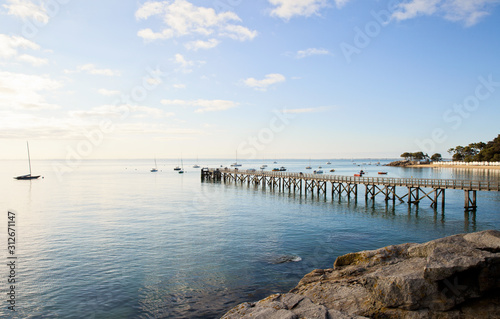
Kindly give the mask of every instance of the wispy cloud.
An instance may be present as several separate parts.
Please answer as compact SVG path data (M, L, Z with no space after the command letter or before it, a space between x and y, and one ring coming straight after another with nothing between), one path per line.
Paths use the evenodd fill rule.
M500 3L498 0L413 0L399 4L392 17L397 20L404 20L413 18L424 15L436 15L441 16L450 21L462 22L467 26L471 26L479 22L479 20L485 16L490 14L492 7Z
M56 109L60 106L47 102L45 95L62 87L61 83L52 79L47 76L31 75L18 73L6 72L0 72L0 106L8 109L35 110L35 111L47 109Z
M309 48L307 49L298 51L295 56L299 59L315 55L327 55L331 53L328 50L324 49L313 48Z
M181 71L185 73L193 72L192 71L192 67L199 66L205 64L205 61L198 61L188 60L181 54L176 54L173 60L175 64L179 65L179 69L176 71Z
M193 36L210 37L211 39L204 43L191 42L189 46L201 48L210 48L215 47L214 36L228 37L242 41L251 40L257 36L257 32L238 24L241 20L237 14L229 11L218 13L212 8L203 7L199 7L185 0L177 0L173 1L149 1L143 4L135 13L136 19L141 20L146 20L154 16L159 16L164 26L157 31L154 31L150 28L141 29L137 35L147 41L176 38L187 36Z
M33 20L43 24L47 24L49 20L49 16L43 4L38 5L28 0L6 0L8 4L4 4L3 7L7 9L7 14L15 16L20 18L25 19L29 18Z
M253 88L257 90L266 91L269 86L282 82L286 81L286 77L281 74L280 74L274 73L276 74L270 74L266 75L264 79L258 80L254 78L248 78L243 81L246 86Z
M27 50L40 50L40 46L34 42L31 41L23 37L17 36L9 36L4 34L0 34L0 59L9 60L13 60L21 62L26 62L34 66L39 66L47 64L48 60L43 58L39 58L31 55L25 54L21 54L19 50L29 49Z
M119 76L122 74L118 71L109 69L105 69L97 68L94 64L88 63L90 64L86 64L78 66L77 66L75 70L71 70L67 69L63 71L67 74L78 73L86 73L92 75L113 76Z
M213 38L206 41L201 40L193 41L189 42L185 44L186 49L194 51L196 51L200 49L210 49L215 47L221 42L218 40Z
M305 108L291 109L287 109L283 110L283 113L292 114L310 113L323 112L328 110L332 108L331 107L327 107L323 106L324 107Z
M124 105L104 105L87 110L81 110L68 112L70 116L76 118L93 118L97 117L114 118L121 118L128 117L129 115L133 118L146 118L144 117L160 118L172 116L175 114L173 112L164 112L166 111L156 108L149 107L145 106L131 105L122 104Z
M271 11L271 15L288 20L295 16L303 16L308 17L312 15L318 15L320 10L328 5L327 0L267 0L276 7ZM342 5L346 0L341 1L336 1L337 5L340 4Z
M232 101L224 100L207 100L203 99L193 100L165 100L160 101L163 105L174 106L179 106L198 107L195 111L197 113L221 111L227 110L238 106L238 103Z

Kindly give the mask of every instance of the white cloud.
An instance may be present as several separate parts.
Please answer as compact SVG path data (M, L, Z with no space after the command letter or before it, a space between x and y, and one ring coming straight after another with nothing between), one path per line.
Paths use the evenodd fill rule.
M97 117L116 118L122 118L130 116L133 118L145 118L143 117L161 118L175 115L172 113L168 113L160 109L145 106L129 105L123 104L125 105L104 105L87 110L72 111L68 113L71 117L78 118L92 118Z
M215 47L221 42L218 40L213 38L206 41L201 40L193 41L189 42L185 44L186 49L194 51L196 51L200 49L210 49Z
M56 109L60 107L57 105L48 103L44 95L56 90L63 85L59 82L51 79L47 76L30 75L17 73L5 72L0 72L0 106L5 106L9 109L40 110L45 109Z
M483 17L489 14L493 6L500 2L497 0L412 0L408 2L399 4L392 17L398 20L404 20L414 18L423 15L439 15L450 21L462 22L467 26L471 26L477 23Z
M310 49L302 50L298 51L296 54L296 58L303 58L315 55L326 55L331 53L329 51L325 49L309 48Z
M160 102L164 105L173 106L182 106L199 107L194 111L197 113L209 112L218 111L222 111L230 109L235 107L239 104L233 101L223 100L209 100L200 99L196 100L163 100Z
M9 36L4 34L0 34L0 59L7 59L5 60L13 59L17 61L29 63L34 66L40 66L48 63L48 60L46 59L35 57L31 55L25 54L20 54L19 51L21 49L40 50L40 46L37 44L23 37L17 36Z
M49 20L49 17L45 8L43 4L37 5L32 2L28 0L6 0L10 4L5 4L2 6L8 10L7 14L15 16L23 19L27 19L29 18L40 23L47 24Z
M186 87L186 85L184 84L175 84L174 83L173 88L178 89L185 89Z
M110 90L104 89L100 89L99 88L98 93L105 96L112 96L119 95L121 92L117 90Z
M271 15L282 18L288 20L295 16L303 16L308 17L314 14L317 15L320 9L324 8L328 5L326 0L267 0L273 5L277 7L271 11ZM348 1L342 0L336 1L337 5L342 5Z
M25 54L18 56L17 60L29 63L34 66L40 66L48 64L48 60L43 58L40 58Z
M258 34L258 32L256 31L249 30L249 29L239 25L226 25L220 33L221 36L228 37L234 40L238 40L244 42L242 41L253 40Z
M265 91L270 86L277 83L283 82L286 80L285 76L284 76L280 74L267 74L264 79L260 80L258 80L254 78L249 78L244 80L245 85L249 87L256 88L254 89Z
M341 8L347 4L347 3L351 1L352 0L336 0L334 1L337 7L337 8Z
M226 12L216 13L213 8L199 7L185 0L176 0L174 1L149 1L145 3L136 11L135 15L138 20L146 20L154 16L158 16L162 19L163 27L159 30L155 32L150 28L146 28L138 31L138 36L148 41L163 39L177 38L185 36L192 36L211 37L211 39L204 43L190 43L189 46L195 46L192 48L210 48L215 47L214 36L221 36L228 37L242 41L252 40L258 33L233 22L241 22L241 18L233 12Z
M93 75L115 76L119 76L122 74L118 71L116 71L109 69L101 69L97 68L94 64L90 64L81 65L76 68L76 70L65 70L63 71L67 74L76 73L80 73L82 72Z
M309 108L291 109L287 109L283 110L283 113L292 114L310 113L323 112L331 108L327 107L316 107L314 108Z
M184 56L180 54L176 54L174 58L174 63L178 64L180 68L178 71L181 71L185 73L188 73L192 71L191 67L199 66L205 63L204 61L197 61L187 60Z

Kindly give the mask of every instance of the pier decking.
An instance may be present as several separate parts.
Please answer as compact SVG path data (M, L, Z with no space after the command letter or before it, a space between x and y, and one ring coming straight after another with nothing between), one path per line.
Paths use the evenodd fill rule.
M359 185L365 185L365 199L373 199L380 194L384 196L386 201L393 201L397 199L402 202L406 200L409 205L418 205L424 198L431 199L431 207L437 207L440 198L443 209L445 204L445 189L463 190L465 195L464 208L469 212L477 209L477 191L495 191L500 192L500 182L446 179L397 178L379 177L361 177L284 172L229 169L216 169L202 168L201 173L201 181L222 181L226 183L233 182L247 183L249 185L267 187L284 192L297 192L307 194L327 196L327 185L331 184L330 190L332 198L336 195L340 196L344 194L349 198L353 196L357 198ZM398 195L396 191L397 186L406 190L404 195Z

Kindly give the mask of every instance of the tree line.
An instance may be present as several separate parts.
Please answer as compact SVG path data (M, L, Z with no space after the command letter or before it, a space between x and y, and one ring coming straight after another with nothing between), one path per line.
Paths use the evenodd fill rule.
M436 153L429 157L429 155L420 151L421 152L417 152L409 153L411 152L406 152L400 155L400 157L404 158L405 160L414 161L430 160L435 161L439 161L443 160L441 154L437 153Z
M500 133L495 139L487 143L481 142L475 143L471 143L466 146L457 146L454 148L450 148L448 151L452 156L453 161L463 161L467 162L476 161L484 161L495 162L500 161Z

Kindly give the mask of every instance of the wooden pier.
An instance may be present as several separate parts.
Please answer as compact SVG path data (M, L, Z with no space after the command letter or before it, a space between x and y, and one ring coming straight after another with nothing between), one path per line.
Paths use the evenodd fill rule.
M445 204L445 189L463 190L465 195L464 207L466 211L475 211L477 207L477 191L495 191L500 192L500 182L442 179L401 178L373 177L361 177L298 173L269 171L261 171L230 169L216 169L202 168L201 173L201 181L218 181L226 183L234 182L243 184L267 187L281 192L298 193L307 195L309 193L313 196L327 196L327 185L331 184L330 190L332 198L336 195L340 196L346 195L350 200L351 196L357 199L359 185L365 185L365 200L374 199L378 195L384 196L385 201L394 201L406 202L410 205L418 205L423 199L430 199L432 207L436 208L440 201L443 208ZM405 189L404 194L400 195L396 192L397 187Z

